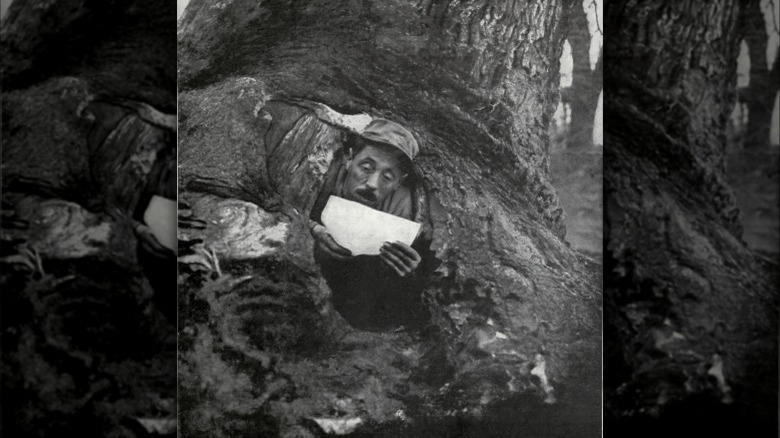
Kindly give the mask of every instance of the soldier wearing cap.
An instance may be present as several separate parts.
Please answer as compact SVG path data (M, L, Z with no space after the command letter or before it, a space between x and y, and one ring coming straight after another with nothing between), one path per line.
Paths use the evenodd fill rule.
M400 322L408 326L414 318L420 316L421 307L409 306L419 301L416 273L423 259L419 253L424 250L424 244L410 246L400 242L386 242L380 250L380 256L353 256L349 250L336 243L319 219L328 197L335 195L408 220L415 220L415 203L408 183L414 172L413 161L419 151L419 146L411 133L400 124L380 118L372 120L360 134L344 156L344 161L335 163L337 169L331 169L311 214L310 230L315 240L315 256L334 294L333 299L335 306L355 327L372 329L393 326Z

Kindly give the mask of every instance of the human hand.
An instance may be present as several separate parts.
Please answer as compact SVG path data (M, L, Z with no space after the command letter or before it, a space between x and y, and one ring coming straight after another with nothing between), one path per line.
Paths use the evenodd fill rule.
M141 248L155 257L162 259L175 258L176 255L174 251L161 244L154 235L149 227L144 224L137 223L134 228L135 235L139 242Z
M385 242L380 249L380 259L396 271L399 276L403 277L414 272L421 260L420 255L411 247L399 241L394 242Z
M316 247L327 256L334 259L342 261L350 259L353 257L351 251L338 244L328 231L326 227L320 224L316 224L311 230L312 235L314 238Z

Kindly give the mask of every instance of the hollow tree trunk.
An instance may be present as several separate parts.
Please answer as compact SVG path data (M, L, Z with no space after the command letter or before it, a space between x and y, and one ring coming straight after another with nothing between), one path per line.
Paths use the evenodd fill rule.
M625 2L608 4L605 22L612 36L606 39L605 56L610 67L605 72L605 172L605 298L605 431L625 420L652 416L664 419L677 417L681 426L700 431L736 424L733 417L753 418L755 427L776 427L777 349L776 264L760 258L742 243L740 220L733 193L724 176L725 124L734 101L736 64L742 30L739 21L741 2L725 0L709 2L669 1L646 3Z
M297 2L271 1L195 2L190 3L179 25L180 95L180 183L189 209L181 219L182 238L195 248L183 264L183 289L187 291L188 350L182 357L182 419L184 431L213 430L214 421L236 430L266 428L281 433L307 433L305 419L326 416L335 409L346 418L368 420L379 426L439 417L457 407L465 418L476 418L499 401L537 392L553 402L555 391L528 373L544 361L552 387L563 388L570 400L581 397L577 410L594 434L598 434L600 301L598 269L565 246L557 197L548 181L547 127L556 103L559 58L566 26L560 19L573 5L554 1L451 2L445 1ZM422 148L417 163L432 197L433 250L438 266L424 295L434 333L410 340L405 335L353 332L341 341L335 334L350 330L328 304L329 293L311 258L311 242L304 223L334 152L359 112L396 120L416 134ZM249 298L258 302L295 300L284 315L269 305L256 305L254 313L240 313ZM205 279L195 280L200 265L213 271ZM207 320L224 320L219 327L207 326ZM228 370L215 381L212 369ZM255 369L248 382L241 369ZM262 394L262 404L252 400L255 393ZM226 400L245 400L226 406ZM237 419L228 425L219 419Z

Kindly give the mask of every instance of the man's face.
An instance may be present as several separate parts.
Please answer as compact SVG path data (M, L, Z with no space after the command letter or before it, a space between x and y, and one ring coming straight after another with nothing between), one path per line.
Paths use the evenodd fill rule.
M386 196L393 192L401 183L405 177L402 173L401 160L386 147L368 144L356 156L347 162L347 172L343 194L345 198L376 209Z

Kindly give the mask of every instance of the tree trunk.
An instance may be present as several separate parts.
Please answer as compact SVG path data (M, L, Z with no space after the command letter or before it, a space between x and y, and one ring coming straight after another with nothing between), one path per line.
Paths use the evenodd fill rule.
M777 334L776 263L757 256L742 243L740 220L733 193L724 176L725 125L734 103L736 63L743 27L739 21L741 2L725 0L708 2L678 1L609 3L605 23L612 36L606 39L605 116L605 273L605 429L653 417L671 421L658 424L705 433L733 430L737 423L776 431L777 399Z
M444 435L454 430L446 411L477 427L477 419L507 422L517 430L533 430L528 420L543 398L552 403L558 390L561 400L550 421L562 429L582 420L592 436L598 434L600 323L599 268L565 246L558 199L548 181L548 125L557 100L558 62L566 28L561 19L573 5L554 1L451 2L445 1L298 2L270 1L196 2L192 1L179 24L180 98L180 179L182 199L189 207L180 219L181 237L193 248L183 263L187 335L180 370L183 432L223 435L249 429L289 436L311 436L311 420L325 417L368 422L363 431L407 434L426 430L428 417ZM329 292L311 256L312 242L304 225L326 171L346 136L363 117L361 113L393 119L414 132L422 148L416 163L430 195L432 249L436 267L422 296L432 324L421 336L351 331L328 303ZM502 405L530 416L495 416ZM543 364L551 387L537 379Z

